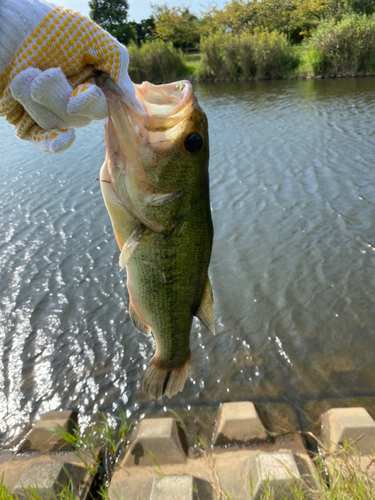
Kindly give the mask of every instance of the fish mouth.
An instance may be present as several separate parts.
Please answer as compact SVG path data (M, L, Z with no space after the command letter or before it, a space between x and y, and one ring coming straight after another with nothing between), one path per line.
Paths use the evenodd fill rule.
M185 107L191 100L193 94L192 87L189 81L182 81L159 85L155 85L148 82L144 82L140 85L134 84L136 98L146 113L153 121L166 120L171 119L175 121L181 117L181 112L186 115Z
M138 134L139 138L147 141L149 146L160 145L176 140L181 133L181 127L184 121L191 113L194 107L199 107L193 92L191 83L186 80L165 84L157 85L147 82L140 84L134 84L135 96L126 95L117 84L104 74L97 78L97 83L106 96L109 108L109 115L114 117L120 105L128 117L126 127L122 129L127 134ZM126 123L122 122L123 128Z
M167 147L171 141L176 141L183 132L183 125L186 118L191 115L192 109L197 103L190 82L186 81L173 82L175 83L159 85L154 85L148 82L144 82L140 85L135 85L135 92L138 100L146 113L144 117L143 124L145 131L147 131L147 141L150 146Z

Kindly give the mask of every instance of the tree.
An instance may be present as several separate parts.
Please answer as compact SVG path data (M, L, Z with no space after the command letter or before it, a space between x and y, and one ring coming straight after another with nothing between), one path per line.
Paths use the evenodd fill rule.
M261 21L261 25L271 31L275 30L290 35L296 28L297 10L293 0L262 0L260 4L261 8L259 15Z
M137 36L134 27L127 23L127 20L129 5L127 0L89 0L90 14L90 18L122 43L127 44L132 40L136 40Z
M186 8L182 6L169 8L167 5L155 5L151 4L153 17L155 18L155 33L157 37L167 42L172 42L175 47L185 49L197 47L200 41L200 29L201 21Z
M231 0L231 2L224 5L223 9L219 9L216 7L211 7L208 11L203 14L204 29L207 33L228 32L235 34L240 34L246 31L251 32L256 28L260 26L259 13L261 9L261 2L256 1L236 0Z
M351 0L351 5L353 12L362 15L371 15L375 13L375 0Z
M137 43L140 44L146 41L154 39L155 35L155 19L151 16L150 18L141 20L139 23L133 21L129 23L135 30L137 37Z

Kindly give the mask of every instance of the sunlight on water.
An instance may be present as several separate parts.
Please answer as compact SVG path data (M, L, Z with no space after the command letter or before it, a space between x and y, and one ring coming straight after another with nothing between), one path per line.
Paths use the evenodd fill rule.
M375 119L374 79L196 84L196 93L209 118L211 155L210 172L215 239L210 272L215 301L216 337L211 336L196 319L193 324L191 368L184 392L169 400L154 402L141 393L141 379L156 345L135 330L129 318L125 275L118 270L118 251L96 178L105 155L103 123L95 123L79 132L72 148L60 155L47 156L15 138L12 127L0 121L2 136L0 202L0 297L0 439L3 447L15 447L41 413L57 408L78 408L82 426L87 425L91 411L115 412L122 406L128 415L140 417L155 407L164 413L171 407L215 406L224 401L284 402L298 409L301 419L306 402L319 398L375 395L375 374L373 368L375 348Z

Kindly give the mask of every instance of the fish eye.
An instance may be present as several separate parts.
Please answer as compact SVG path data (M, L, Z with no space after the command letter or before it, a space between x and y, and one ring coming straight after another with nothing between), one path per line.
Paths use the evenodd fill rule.
M199 152L203 146L203 140L200 134L196 133L192 133L186 137L184 142L185 148L188 152L193 154Z

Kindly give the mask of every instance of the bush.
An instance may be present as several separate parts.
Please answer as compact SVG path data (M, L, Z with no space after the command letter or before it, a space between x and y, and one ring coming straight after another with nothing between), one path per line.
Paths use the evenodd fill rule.
M174 48L172 43L167 43L161 40L157 39L155 40L147 41L138 48L134 43L128 47L130 61L129 66L129 75L133 82L137 83L141 83L146 80L156 84L171 82L177 79L184 71L184 65L182 53L180 50Z
M281 78L288 75L292 70L298 66L298 59L289 46L287 42L287 36L274 31L270 33L267 30L257 29L254 32L254 42L255 62L257 70L257 78Z
M230 33L220 33L211 35L201 40L202 65L200 77L210 77L216 79L226 79L237 80L253 78L263 79L270 78L281 78L287 76L298 64L298 58L288 45L286 35L261 29L255 29L253 34L245 33L236 36Z
M324 65L324 61L323 54L319 51L311 47L300 54L300 63L299 72L302 76L309 77L313 77L317 75L322 73L322 70Z
M345 18L337 24L333 21L322 23L320 25L308 42L308 47L320 53L322 57L321 72L331 74L366 72L374 72L375 68L375 16L371 17L352 15Z

